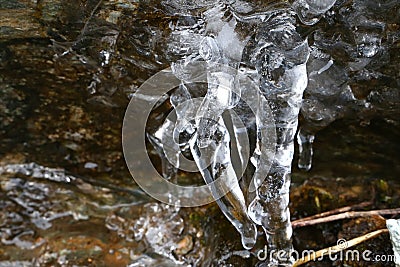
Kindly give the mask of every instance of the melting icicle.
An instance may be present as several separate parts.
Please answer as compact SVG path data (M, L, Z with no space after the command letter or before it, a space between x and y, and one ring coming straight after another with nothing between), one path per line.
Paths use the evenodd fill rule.
M314 135L305 133L301 130L300 130L297 137L297 141L299 146L299 152L298 167L307 171L311 169L312 165L312 161L313 151L312 145L314 140Z
M215 186L212 187L212 193L224 214L235 227L241 235L243 248L249 249L253 247L256 241L257 231L255 226L248 216L246 210L247 210L243 194L239 186L237 178L231 162L229 143L229 134L222 119L221 119L218 124L213 140L208 145L214 147L214 161L210 167L200 171L207 183L211 183L217 179L224 177L228 182L224 185L233 189L223 197L218 199L222 188ZM199 144L199 139L196 133L193 137L190 143L192 154L198 166L204 166L204 157L198 144ZM233 188L230 184L234 184Z
M244 196L239 186L238 179L231 163L230 148L229 144L230 140L229 133L221 119L224 111L233 108L238 102L241 93L235 83L235 74L228 70L213 69L216 63L223 63L232 66L238 66L245 42L240 40L235 30L236 21L233 17L227 22L222 19L227 10L225 4L218 4L203 14L207 21L206 36L198 39L199 47L193 47L193 53L173 64L173 71L178 78L187 81L191 81L193 77L190 68L192 62L203 60L208 63L208 91L195 115L195 125L187 121L188 114L186 109L186 118L178 117L177 129L183 129L185 125L189 125L196 130L195 135L192 131L188 136L192 136L190 143L190 150L206 182L211 183L221 177L226 181L225 188L220 188L214 186L212 192L219 206L224 214L236 228L241 235L243 246L248 249L255 244L257 232L255 225L248 216L247 209ZM234 188L221 198L217 197L226 188ZM214 159L210 167L210 159Z
M291 240L292 231L288 206L289 202L289 195L291 164L293 157L293 141L297 126L297 119L301 104L302 95L307 83L306 63L309 53L307 42L302 39L295 29L294 20L290 13L283 12L272 17L260 26L252 44L248 49L249 64L255 67L257 71L261 89L270 103L275 119L277 136L276 155L268 176L257 191L257 195L248 208L251 218L257 223L262 225L265 230L269 248L285 253L284 257L273 255L267 265L272 266L290 266L294 260L290 257L292 249Z
M395 1L389 1L384 3L372 1L353 1L352 12L348 12L348 7L342 8L340 12L347 11L343 18L343 22L354 35L354 48L340 39L336 39L318 30L313 34L314 44L311 49L311 55L307 65L309 76L308 86L306 90L302 108L302 114L305 120L299 132L298 141L300 153L298 167L307 170L311 167L312 155L312 136L334 121L350 113L364 112L368 113L369 104L363 99L358 100L354 95L350 85L355 80L365 81L378 76L370 71L378 61L384 61L385 48L382 44L386 23L381 21L383 17L375 16L399 4ZM338 56L336 52L331 52L340 46L346 50L350 57L348 65L344 65L342 56ZM300 20L302 14L298 13ZM301 0L295 3L305 2Z
M349 106L353 106L357 101L348 85L349 77L346 69L336 63L330 56L314 46L312 46L309 60L307 64L308 74L308 83L302 105L301 110L303 116L305 120L300 129L297 137L297 141L299 148L299 154L298 167L307 171L311 169L312 163L312 156L313 152L312 145L316 133L337 119L342 117L349 111Z

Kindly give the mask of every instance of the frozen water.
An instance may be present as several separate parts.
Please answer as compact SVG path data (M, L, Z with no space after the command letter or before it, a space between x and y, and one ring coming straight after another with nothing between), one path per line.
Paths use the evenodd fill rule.
M35 163L28 163L26 164L13 164L2 166L0 166L0 174L5 173L16 173L27 176L31 176L35 178L39 178L46 179L58 182L64 182L68 183L74 180L75 177L66 174L63 169L57 169L45 167L39 165Z
M170 11L180 14L181 22L171 26L172 31L168 50L177 57L170 57L173 74L183 82L172 94L170 101L176 112L176 118L165 122L154 135L162 146L170 148L164 156L176 167L182 168L180 153L191 153L207 184L223 177L222 189L214 186L212 191L222 211L241 234L243 246L248 249L255 243L255 224L261 225L265 231L269 248L286 251L287 260L279 260L275 254L267 264L272 266L292 264L292 260L289 256L292 248L290 239L292 232L288 207L291 166L294 152L294 139L298 124L298 116L301 111L304 120L298 132L297 140L299 147L299 167L308 170L312 167L312 146L316 133L334 121L349 114L366 114L376 93L372 92L364 99L357 97L351 83L381 78L376 66L383 65L387 52L384 44L388 25L383 19L386 9L397 7L396 1L354 1L350 4L333 0L316 1L312 0L295 0L292 5L285 4L277 5L239 1L222 1L212 2L200 1L163 1ZM223 63L251 78L270 105L275 124L276 142L274 152L266 151L261 134L266 125L263 119L269 114L263 113L262 104L254 104L258 108L254 118L239 99L247 95L249 90L237 85L236 73L216 67ZM241 177L232 167L234 159L230 143L238 139L239 131L256 134L250 141L253 150L250 159L254 173L252 182L245 176ZM224 116L228 110L240 111L239 118L245 122L243 127L233 126L233 133L228 130L227 121ZM206 92L189 84L205 73L209 76ZM303 25L301 29L311 29L307 37L299 33L296 21L296 15ZM238 162L244 163L247 153L242 142ZM203 97L195 110L189 103L199 95ZM225 196L219 199L221 190L228 187L233 189ZM206 62L206 67L200 71L196 66L195 62ZM333 30L322 32L319 25L324 23ZM387 40L398 40L397 34L388 33ZM335 28L339 24L346 30L337 35ZM163 140L172 133L174 144ZM166 178L171 176L167 167L164 171Z
M173 28L170 50L182 57L172 64L172 71L183 83L171 96L171 103L176 110L176 124L168 119L150 139L162 140L169 130L173 132L173 141L181 147L185 147L189 143L191 153L206 183L211 183L219 179L224 182L212 185L212 193L222 211L241 234L243 246L248 249L255 244L257 232L255 224L263 225L270 248L284 250L289 256L291 251L291 225L288 207L291 163L293 156L293 141L297 126L297 118L301 106L302 94L307 85L306 63L309 55L308 42L296 32L292 10L269 11L261 12L257 15L250 16L251 6L246 6L246 16L235 11L238 7L221 1L203 12L204 23L194 31L187 31L190 26ZM259 100L255 102L257 112L254 120L249 120L249 114L244 114L241 118L247 119L246 126L256 125L255 149L251 161L255 168L255 172L252 183L244 182L239 186L239 178L232 165L230 142L241 129L234 126L235 134L231 137L226 125L226 120L222 119L224 112L231 109L243 110L239 99L250 92L241 90L235 75L232 71L216 68L218 62L236 68L242 65L241 71L249 75L259 87L260 91L269 102L276 125L277 141L274 153L267 152L265 136L267 126L265 118L269 116ZM194 110L185 101L192 99L187 86L201 74L196 73L194 66L199 60L207 63L208 82L207 91L198 109ZM293 260L289 257L284 261L279 261L274 256L270 264L290 264ZM180 152L177 147L171 144L171 156L177 159ZM239 161L244 162L246 150L240 150ZM220 199L221 192L227 188L232 189ZM187 138L180 139L182 133L186 133ZM163 142L159 142L158 147L167 146ZM201 25L194 22L192 27ZM179 160L171 161L179 164ZM176 40L183 41L178 44Z
M303 23L307 25L312 25L316 23L320 20L321 15L323 14L327 11L335 4L336 0L296 0L293 4L293 6L296 11L299 18L302 22Z
M310 170L312 163L312 143L316 133L334 121L345 116L363 117L372 106L364 97L355 96L352 83L379 79L382 75L374 71L380 64L384 64L387 51L382 43L387 29L388 18L383 20L385 10L398 7L395 1L387 1L379 3L372 1L354 1L349 9L347 5L338 6L332 14L339 13L341 22L347 31L351 32L353 43L338 37L331 33L322 33L319 29L313 33L314 43L311 47L311 55L307 64L308 78L308 85L305 93L301 112L306 121L302 125L297 139L300 152L298 165L300 169Z
M232 188L226 195L219 199L221 192L224 188L217 186L212 186L212 194L216 199L217 203L226 216L241 234L243 247L247 249L252 248L256 241L257 231L255 226L248 216L244 197L239 185L236 175L231 162L229 144L229 134L222 120L220 120L214 136L220 136L221 140L213 140L208 145L213 147L215 152L213 156L215 160L209 168L200 170L206 182L211 183L217 179L221 178L226 182L222 185L227 188ZM204 155L202 155L199 145L199 139L196 134L192 137L191 144L191 148L192 154L198 166L204 166Z
M302 132L305 130L300 130L298 133L297 137L297 141L299 146L299 154L298 167L307 171L311 169L312 163L313 150L312 145L315 137L313 134L309 134Z
M247 55L250 60L249 65L256 67L261 90L269 101L275 119L277 138L275 157L268 175L257 191L256 197L250 204L248 209L251 217L257 223L262 225L265 230L269 247L286 252L286 260L278 260L274 254L269 265L282 264L291 264L292 260L290 257L291 245L290 239L292 232L288 207L289 199L289 194L291 163L293 156L293 141L297 126L297 119L301 104L303 92L307 85L307 77L306 64L308 57L308 44L296 31L293 18L290 12L281 12L267 20L259 26L252 43L248 48Z
M270 15L270 19L260 18L265 21L253 35L257 41L253 47L247 46L247 68L245 72L252 73L261 90L270 102L277 125L278 141L276 148L276 155L271 172L267 178L255 176L253 187L260 188L245 198L239 185L237 176L232 167L229 144L229 133L221 117L224 111L234 108L238 103L241 93L235 83L235 76L230 72L213 71L214 63L223 63L235 67L239 66L246 43L252 35L241 36L236 27L238 23L234 16L230 17L226 13L236 14L225 4L220 4L204 12L205 22L205 37L201 38L191 46L185 51L193 51L172 65L176 76L186 82L193 78L190 70L192 62L203 60L209 64L208 85L207 92L196 114L195 124L189 128L196 130L191 133L190 148L197 165L201 167L209 166L201 149L213 147L211 155L214 160L208 168L199 168L207 184L223 177L226 184L221 185L233 189L222 198L217 197L224 188L213 187L213 193L222 211L242 236L242 243L245 248L250 248L254 245L257 233L254 222L263 225L271 247L282 249L290 253L291 247L290 239L291 235L290 217L288 211L289 176L291 162L293 155L293 140L297 125L297 116L300 108L302 95L307 83L305 64L308 57L308 43L296 33L291 14L284 12L275 16ZM263 141L256 137L256 148L251 160L256 169L256 173L267 173L263 166L270 157L266 159ZM176 106L190 97L183 83L172 96L172 104ZM259 108L255 123L262 128L263 112ZM190 125L186 119L178 114L178 120ZM246 198L253 202L248 208ZM176 31L173 37L180 35Z
M309 61L308 62L308 84L302 106L301 111L307 122L302 125L298 135L297 141L299 146L299 158L298 167L305 170L310 170L312 163L312 145L315 133L319 130L325 127L339 117L344 115L345 110L341 107L354 100L354 95L347 98L343 97L343 93L346 85L347 77L346 71L342 68L338 67L331 57L321 51L317 47L312 47ZM337 105L331 105L333 99L335 99Z

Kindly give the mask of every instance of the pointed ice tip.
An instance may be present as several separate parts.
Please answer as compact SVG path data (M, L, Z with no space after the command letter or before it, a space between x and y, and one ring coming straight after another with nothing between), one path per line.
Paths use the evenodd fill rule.
M304 171L310 171L310 170L312 166L311 164L303 164L299 162L298 164L298 168Z
M241 235L241 240L243 248L249 250L253 248L256 242L257 236L257 229L255 225L253 224L251 224L247 232L242 232Z
M250 238L242 237L242 244L243 248L246 248L244 249L249 250L253 248L256 242L255 241L257 240Z

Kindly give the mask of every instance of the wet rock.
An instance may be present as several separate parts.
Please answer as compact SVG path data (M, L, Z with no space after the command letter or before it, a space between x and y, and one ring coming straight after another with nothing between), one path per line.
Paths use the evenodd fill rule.
M46 28L43 27L35 17L35 10L22 8L15 8L16 6L11 5L7 6L11 9L0 9L0 18L1 16L0 25L0 41L6 41L15 39L36 38L43 38L47 37Z
M192 211L190 214L177 208L158 203L141 204L143 200L149 201L145 196L135 195L135 191L102 184L92 180L84 180L66 173L61 169L53 169L34 164L15 164L0 167L0 206L3 211L0 216L0 265L8 262L17 266L25 261L35 260L40 266L63 265L75 265L96 266L104 264L108 266L140 266L145 262L157 265L164 263L171 266L190 264L203 261L208 253L207 246L212 243L201 234L205 210Z

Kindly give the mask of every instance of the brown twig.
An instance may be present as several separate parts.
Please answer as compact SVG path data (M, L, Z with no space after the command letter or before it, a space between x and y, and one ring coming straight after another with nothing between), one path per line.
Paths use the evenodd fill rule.
M375 215L389 215L400 214L400 208L396 208L398 209L385 209L381 210L361 211L350 211L325 217L308 220L302 220L304 219L293 221L292 223L292 227L295 228L313 225L323 223L330 222L343 219L347 219L361 217L365 217Z
M305 256L297 260L296 261L293 266L299 266L308 262L322 257L326 255L330 255L335 254L348 248L354 246L372 238L373 238L383 233L389 232L388 231L388 229L381 229L364 235L339 244L339 243L335 246L334 246L317 251L313 253L309 253Z
M371 201L368 201L349 206L339 208L325 212L314 215L307 217L302 218L295 221L295 222L306 221L307 221L323 217L327 217L327 216L345 212L354 210L364 208L373 204L373 202Z

